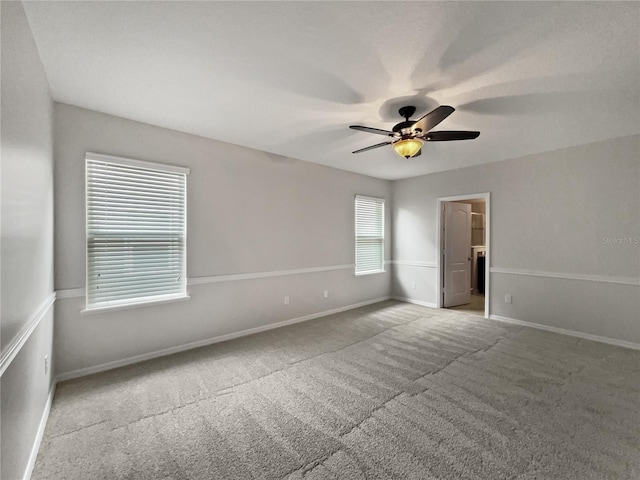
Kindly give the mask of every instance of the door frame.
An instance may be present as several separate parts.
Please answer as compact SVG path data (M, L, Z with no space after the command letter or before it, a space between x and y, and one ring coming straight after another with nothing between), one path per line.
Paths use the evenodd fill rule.
M490 192L440 197L437 200L437 222L436 243L438 250L436 266L437 284L436 308L444 308L442 299L443 289L443 270L444 266L443 257L444 251L442 229L444 222L443 203L448 202L461 200L484 199L486 204L485 229L486 240L485 243L486 248L485 259L485 300L484 317L489 319L490 313L490 286L491 242L490 238L491 220Z

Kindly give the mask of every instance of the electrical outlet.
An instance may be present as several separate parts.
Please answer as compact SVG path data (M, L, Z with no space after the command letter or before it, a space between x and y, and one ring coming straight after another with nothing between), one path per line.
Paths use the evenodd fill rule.
M412 289L416 289L416 282L412 282Z
M328 298L329 294L328 290L324 290L323 296L325 297L323 298Z
M284 299L284 305L289 305L290 301L289 296L285 296Z
M512 303L512 295L505 295L505 303L510 304Z
M50 356L46 355L44 357L44 371L45 375L47 375L49 371L49 365L50 367L49 361L49 357Z

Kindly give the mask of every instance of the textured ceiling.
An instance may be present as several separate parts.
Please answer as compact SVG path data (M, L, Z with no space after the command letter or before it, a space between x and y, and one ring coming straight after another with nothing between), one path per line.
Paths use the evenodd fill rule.
M28 2L24 5L56 101L321 164L388 179L395 179L516 157L640 132L640 3L606 2L239 2ZM476 140L425 144L422 156L404 161L388 147L354 155L350 151L383 141L385 137L349 130L348 125L359 124L388 129L401 120L396 110L407 103L419 107L414 119L443 103L458 109L434 130L480 130L482 135Z

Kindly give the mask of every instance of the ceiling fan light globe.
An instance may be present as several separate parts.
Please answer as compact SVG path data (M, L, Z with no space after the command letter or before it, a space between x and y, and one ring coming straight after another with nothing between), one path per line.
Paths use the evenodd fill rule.
M416 155L420 150L424 143L420 140L415 138L411 138L407 139L403 139L396 142L391 145L397 154L406 159L410 158Z

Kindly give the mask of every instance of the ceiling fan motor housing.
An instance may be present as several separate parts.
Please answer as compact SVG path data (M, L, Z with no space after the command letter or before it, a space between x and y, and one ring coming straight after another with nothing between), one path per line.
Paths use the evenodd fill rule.
M392 131L395 132L403 134L403 130L407 130L405 129L411 130L411 128L414 124L416 122L412 121L405 121L397 124L392 128Z
M404 106L399 109L400 116L404 117L406 121L396 124L391 130L396 133L400 133L403 137L416 133L420 133L422 130L418 129L414 132L412 127L415 125L415 121L408 120L416 111L416 107L412 106Z

